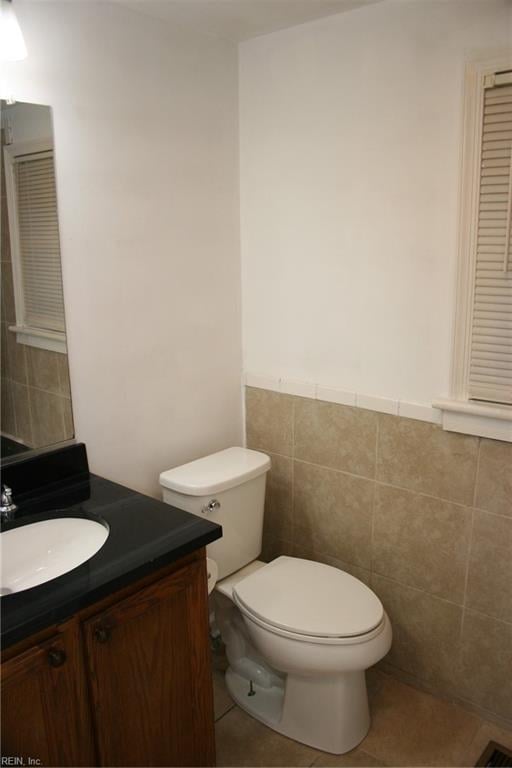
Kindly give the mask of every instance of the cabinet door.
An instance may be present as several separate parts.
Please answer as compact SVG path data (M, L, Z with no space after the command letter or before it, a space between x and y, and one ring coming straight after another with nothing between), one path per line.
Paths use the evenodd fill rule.
M94 702L97 743L101 764L105 766L201 766L214 764L213 700L209 650L207 596L205 560L200 560L145 588L84 623L91 692Z
M7 757L24 757L25 765L29 764L29 758L46 766L90 766L96 763L84 675L80 651L80 635L78 629L57 634L48 641L34 647L2 664L1 674L2 688L1 696L2 712L2 756Z

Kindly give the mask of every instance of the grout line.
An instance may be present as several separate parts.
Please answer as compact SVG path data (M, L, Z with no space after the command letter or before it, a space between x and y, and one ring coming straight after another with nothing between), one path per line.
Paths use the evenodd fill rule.
M462 604L441 596L434 594L423 589L403 582L395 578L376 570L371 572L385 580L428 596L435 600L439 600L443 602L461 609L463 608Z
M485 618L489 619L500 624L503 624L508 627L512 627L512 621L494 616L472 607L465 607L465 613L469 612Z
M59 401L60 419L61 423L62 435L65 436L66 434L66 414L65 416L66 408L66 404L61 401L63 400ZM74 423L73 425L73 436L74 434Z
M264 448L264 447L252 444L247 446L250 450L261 451L265 453L274 455L289 460L293 460L292 456L288 454L281 453L272 449Z
M224 712L216 719L214 721L215 726L218 722L219 722L237 706L235 702L233 702L229 708Z
M276 455L276 456L308 465L335 472L352 477L369 481L385 487L410 493L414 495L450 504L468 510L474 509L483 513L509 520L512 518L508 515L505 515L473 505L474 504L456 501L424 492L412 489L408 487L395 484L376 479L337 468L319 464L296 457L259 446L251 446L252 449L257 450Z
M356 568L361 571L363 571L371 575L371 570L369 567L361 565L358 563L354 563L349 560L345 558L341 558L335 555L331 555L330 553L317 551L312 550L311 554L324 558L328 558L332 560L336 561L343 565L345 565ZM344 570L343 568L340 570Z
M243 372L242 370L241 383L241 402L242 406L241 411L242 425L243 447L247 449L247 414L246 399L247 395L245 381Z
M372 494L371 515L370 547L370 578L373 574L374 570L374 551L375 529L376 504L377 488L377 484L375 481Z
M24 382L12 378L8 376L2 376L2 379L10 381L10 382L28 389L33 389L39 392L50 395L67 400L71 402L71 397L67 395L51 390L44 389L40 387L34 385L28 381Z
M364 480L371 483L376 482L374 478L370 477L367 475L363 475L333 467L319 464L311 461L308 461L298 457L294 457L294 460L300 463L310 466L317 467L317 468L334 472L347 476L359 479Z
M29 353L28 349L26 345L19 345L23 347L23 366L25 374L26 384L27 388L30 386L29 375Z
M31 439L34 444L36 443L35 417L32 406L32 399L30 391L30 388L27 384L27 393L29 413ZM28 380L28 363L27 365L27 382Z
M296 461L292 460L291 473L291 527L292 551L295 552L296 541L295 522L295 462Z
M459 639L462 641L467 609L467 591L469 579L471 556L473 544L475 508L477 494L478 478L480 463L480 457L482 440L478 437L478 445L473 492L473 503L471 511L471 521L469 542L467 555L465 576L463 596L462 610Z
M376 504L377 490L377 476L378 454L380 435L380 420L377 416L376 424L375 447L374 485L372 496L371 519L370 557L370 583L372 582L372 578L374 566L374 551L375 529Z
M426 591L422 589L400 581L394 578L376 571L375 574L376 575L383 579L428 596L435 600L439 600L440 601L464 610L464 606L461 604L435 594ZM487 614L478 609L468 608L469 611L479 616L487 618L504 625L512 627L512 621Z
M31 389L60 398L66 400L71 401L71 398L69 396L50 390L46 390L40 387L30 384L26 384L27 388Z
M291 431L291 456L293 460L295 457L295 430L296 408L296 397L293 397L292 402L292 408Z
M512 518L510 515L506 515L492 511L484 509L480 507L476 506L477 507L473 507L474 512L478 512L482 514L488 515L510 521L512 520Z
M301 463L342 474L376 483L383 486L410 493L415 495L432 499L455 505L467 509L473 508L471 504L467 504L457 501L427 493L423 491L419 491L408 487L386 482L381 480L372 478L367 475L362 475L337 468L329 466L322 465L299 458L294 459Z
M375 443L375 459L373 477L374 480L377 481L377 473L379 452L380 430L380 419L378 414L376 420Z
M17 421L15 405L15 401L13 387L9 385L10 401L10 406L16 435L18 436L18 440L20 439ZM10 384L12 384L12 380L9 380ZM29 414L29 420L30 418L30 412Z
M471 520L469 540L467 555L465 578L463 596L463 603L462 605L463 609L461 618L460 635L461 639L463 633L466 609L467 607L467 592L469 577L472 547L473 545L474 519L474 508L471 509Z
M292 443L291 450L292 454L291 461L292 486L291 499L291 513L292 517L291 528L291 539L292 551L295 555L296 549L295 513L295 439L296 435L295 422L297 413L296 404L296 398L293 398L292 407Z
M481 449L482 439L478 437L478 445L477 458L475 472L475 477L473 493L473 501L472 506L475 507L476 505L477 493L478 483L478 479L480 467L480 463Z
M59 393L61 394L63 390L63 384L61 374L61 367L59 362L56 362L57 380L58 378Z

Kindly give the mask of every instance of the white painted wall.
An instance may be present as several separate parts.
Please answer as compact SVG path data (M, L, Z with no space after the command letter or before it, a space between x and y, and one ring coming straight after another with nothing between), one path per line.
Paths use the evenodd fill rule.
M158 496L158 474L166 468L241 440L238 185L237 108L237 50L233 44L200 37L106 2L17 2L16 7L29 52L27 60L3 66L0 94L53 107L64 285L73 404L77 436L87 444L92 471Z
M426 404L448 391L456 258L464 63L478 55L494 52L512 42L512 5L506 0L387 0L378 4L242 43L240 50L241 240L242 244L244 368L253 374L318 383L358 393Z

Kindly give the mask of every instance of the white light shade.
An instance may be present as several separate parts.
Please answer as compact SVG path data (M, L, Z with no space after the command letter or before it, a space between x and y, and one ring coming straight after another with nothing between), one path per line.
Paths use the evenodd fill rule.
M11 2L7 0L1 0L0 11L0 60L5 61L17 61L27 57L27 51L22 33L20 28Z

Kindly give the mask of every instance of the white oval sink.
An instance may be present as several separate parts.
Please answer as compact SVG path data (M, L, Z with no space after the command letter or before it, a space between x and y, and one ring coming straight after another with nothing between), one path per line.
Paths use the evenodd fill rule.
M109 534L108 528L99 522L81 518L57 518L26 525L0 533L1 563L0 596L25 590L48 581L66 573L87 561L103 546Z

